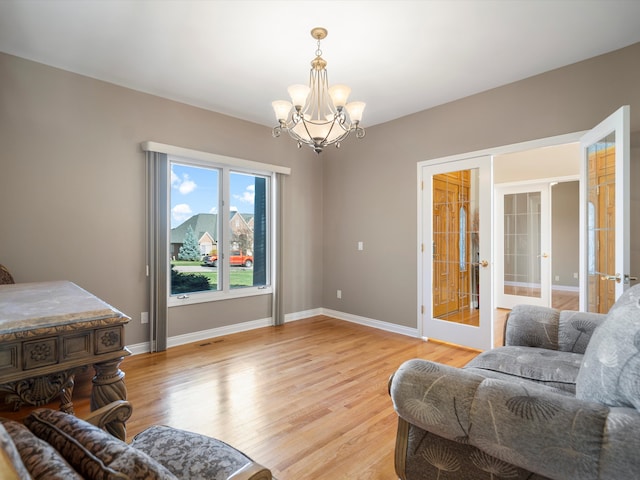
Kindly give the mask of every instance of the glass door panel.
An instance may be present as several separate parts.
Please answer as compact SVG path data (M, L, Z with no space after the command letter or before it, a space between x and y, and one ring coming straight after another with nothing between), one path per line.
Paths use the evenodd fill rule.
M422 210L424 215L423 228L423 250L423 280L422 303L424 308L423 323L423 336L480 349L490 349L492 344L491 231L491 157L480 157L444 164L422 167L423 189Z
M588 207L590 214L587 218L587 228L589 240L588 253L588 261L589 265L587 291L588 311L606 313L615 301L615 282L608 279L609 272L616 272L615 259L615 192L616 186L615 163L615 131L587 147L588 174Z
M591 312L606 313L630 283L629 227L630 223L629 204L629 107L622 107L584 136L581 140L585 184L583 196L582 221L584 234L581 248L584 267L582 276L585 293L581 299L581 308Z
M550 225L549 184L496 187L496 258L503 260L496 262L496 307L501 308L509 308L522 303L535 305L550 306Z

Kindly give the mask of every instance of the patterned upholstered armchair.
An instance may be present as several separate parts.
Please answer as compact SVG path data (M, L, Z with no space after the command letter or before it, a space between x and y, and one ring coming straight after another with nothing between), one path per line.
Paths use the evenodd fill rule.
M461 369L418 359L405 362L391 378L390 393L399 421L396 449L396 472L402 480L433 479L561 479L572 480L640 478L640 289L640 285L627 290L606 315L573 312L528 306L517 306L510 314L506 328L506 345L483 353Z
M0 418L0 480L27 479L66 480L99 479L158 480L206 480L272 480L271 471L255 462L234 447L214 438L165 426L151 426L134 437L132 444L128 444L112 436L103 429L105 425L116 418L124 422L131 414L131 405L125 401L117 401L93 412L90 417L84 420L63 412L46 409L35 410L24 419L24 424L11 420Z
M0 264L0 285L7 284L11 284L15 283L13 277L10 272L4 265Z

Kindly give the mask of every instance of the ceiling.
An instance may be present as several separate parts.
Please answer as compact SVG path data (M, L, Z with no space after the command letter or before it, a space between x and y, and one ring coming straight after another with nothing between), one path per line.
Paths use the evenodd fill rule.
M270 101L287 98L287 85L308 82L309 63L315 55L316 43L309 33L312 27L323 26L330 32L321 45L331 84L344 83L352 88L351 100L367 101L363 127L378 124L448 102L640 42L640 0L552 0L292 1L141 0L1 0L0 5L0 51L138 90L272 127L276 124Z

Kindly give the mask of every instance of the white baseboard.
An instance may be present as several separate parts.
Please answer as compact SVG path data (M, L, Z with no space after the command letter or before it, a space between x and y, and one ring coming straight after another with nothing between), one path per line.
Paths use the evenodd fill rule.
M273 325L271 317L263 319L257 320L200 331L169 337L166 344L168 348L231 334L255 329ZM128 345L127 348L131 351L133 355L150 352L150 347L149 342L138 343L140 344Z
M563 291L567 291L579 293L579 287L577 286L557 285L552 285L552 290Z
M294 313L286 314L285 317L285 323L312 317L314 316L323 315L324 313L322 308L313 309Z
M285 323L304 319L320 315L326 315L337 319L371 327L390 332L418 338L418 333L417 328L405 327L390 323L328 309L319 308L310 310L293 313L285 315ZM168 348L186 344L264 327L273 325L272 317L221 327L175 336L168 338L167 345ZM133 355L141 354L150 352L149 342L145 342L127 346Z
M285 315L285 322L300 320L320 315L324 315L341 320L359 324L382 330L414 337L418 337L418 329L414 328L401 326L394 324L356 315L346 313L324 308L319 308Z
M514 282L509 282L505 281L504 284L506 286L518 287L533 288L539 288L542 286L538 283ZM552 290L564 291L579 292L579 287L577 286L562 285L556 284L552 284Z
M403 326L365 317L322 308L323 314L338 319L367 326L394 333L396 333L416 338L419 337L417 328Z

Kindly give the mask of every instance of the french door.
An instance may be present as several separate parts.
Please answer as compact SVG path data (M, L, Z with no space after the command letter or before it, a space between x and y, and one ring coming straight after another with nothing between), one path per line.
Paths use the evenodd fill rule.
M492 348L493 339L492 256L492 156L483 156L444 163L421 166L421 211L422 221L421 244L421 268L423 281L421 287L421 318L422 336L484 350Z
M495 210L496 266L495 270L496 290L496 307L510 309L519 304L551 306L551 275L550 188L549 183L532 184L496 187Z
M580 309L592 312L606 313L617 299L635 278L630 272L630 128L630 107L624 105L581 138L582 170L583 188L581 188L581 281L583 294L580 301Z

